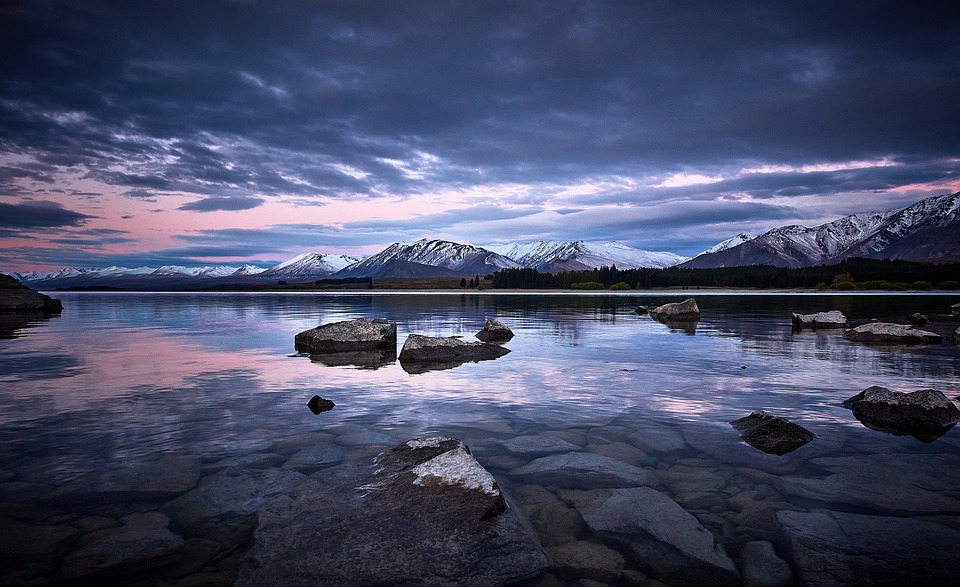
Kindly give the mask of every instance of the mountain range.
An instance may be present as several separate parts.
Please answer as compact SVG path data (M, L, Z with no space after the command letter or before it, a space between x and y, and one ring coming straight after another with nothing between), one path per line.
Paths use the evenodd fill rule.
M851 257L883 258L932 262L960 262L960 192L928 198L898 211L855 214L812 228L797 225L781 226L756 236L741 233L719 243L690 259L670 252L650 252L616 242L558 241L539 240L530 242L480 246L426 238L409 244L395 243L368 258L309 251L268 269L253 265L188 268L180 266L146 267L67 268L48 273L37 272L13 273L16 278L36 288L107 286L134 289L207 287L211 285L253 283L271 281L306 281L322 278L363 278L462 277L488 274L504 268L533 268L543 272L590 269L615 265L620 269L669 267L708 268L765 264L784 267L798 267L837 263Z

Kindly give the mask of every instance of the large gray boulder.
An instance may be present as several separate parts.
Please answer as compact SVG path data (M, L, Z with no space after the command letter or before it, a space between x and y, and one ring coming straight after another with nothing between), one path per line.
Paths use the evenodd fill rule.
M750 445L769 454L782 455L793 451L815 438L814 434L800 425L791 422L781 417L771 415L763 411L759 411L731 422L732 426L741 433L741 438Z
M843 402L843 406L851 410L856 418L869 428L898 435L911 435L921 440L931 441L945 433L960 420L960 410L941 392L931 389L920 390L910 393L895 392L881 386L872 386Z
M843 313L838 310L832 310L827 312L819 312L811 314L792 314L792 325L795 330L801 330L805 328L814 329L823 329L842 328L847 325L847 320Z
M938 344L942 341L942 337L935 333L915 328L911 326L891 323L877 322L870 322L845 331L844 337L854 341L860 342L886 344Z
M362 351L382 349L391 349L395 352L397 341L397 328L395 323L387 320L374 318L362 318L325 324L299 333L295 337L295 347L298 352L311 353L328 353Z
M60 300L35 291L22 284L12 276L0 273L0 311L4 312L9 311L19 312L28 311L36 311L50 313L56 313L61 312L63 308Z
M452 368L467 362L497 359L511 351L499 345L486 342L468 342L455 337L433 337L416 334L410 334L404 344L398 357L402 366L407 372L416 373L432 370Z
M633 487L621 489L596 490L597 495L578 504L578 509L586 523L596 532L605 538L622 544L628 548L636 564L660 581L677 586L698 585L740 586L740 578L734 563L714 540L713 535L698 522L696 518L664 494L649 487Z
M842 585L916 585L943 587L957 585L956 569L960 566L960 531L955 530L957 517L947 521L953 528L936 522L909 518L875 516L831 511L812 513L782 511L776 514L776 520L786 542L788 558L798 572L801 584L813 586Z
M505 342L511 340L515 335L508 326L499 320L488 318L485 323L484 327L474 336L480 340L486 342Z
M700 311L695 299L690 298L678 303L667 303L649 311L650 315L656 319L665 321L676 320L692 320L699 319L700 315Z
M460 440L442 437L410 440L384 452L371 462L353 462L319 472L288 494L279 496L261 508L253 544L240 567L236 585L320 585L339 586L440 585L496 586L534 577L551 565L515 508L509 505L495 480L475 459Z

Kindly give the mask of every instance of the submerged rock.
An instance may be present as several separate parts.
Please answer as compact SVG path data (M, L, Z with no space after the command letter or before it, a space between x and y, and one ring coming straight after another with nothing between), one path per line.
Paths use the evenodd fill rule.
M86 474L61 486L47 494L44 498L64 502L105 503L125 501L136 501L173 498L194 488L197 484L200 474L200 458L188 456L166 455L154 460L128 463Z
M750 445L764 452L771 454L782 455L793 451L811 441L815 436L812 432L781 417L771 415L758 410L745 417L730 422L734 428L741 433L741 438Z
M253 545L241 565L236 585L434 585L498 586L533 577L551 565L515 508L509 507L494 478L473 458L465 444L454 438L413 439L385 452L369 463L349 463L318 473L287 495L279 496L261 508Z
M622 544L628 548L635 564L648 571L657 579L671 585L681 586L706 585L740 586L740 578L736 567L720 545L716 544L712 534L698 522L696 518L664 494L648 487L633 487L621 489L591 491L589 499L582 500L578 507L583 518L592 529L603 537Z
M787 543L789 559L799 574L801 585L918 585L943 587L957 585L956 570L960 564L960 531L935 522L909 518L875 516L831 511L814 513L782 511L776 514L776 520Z
M395 351L397 340L396 323L382 319L362 318L326 324L298 333L295 337L295 347L298 352L313 353L324 353L362 351L391 348Z
M767 541L755 541L745 544L741 553L743 581L743 587L792 587L794 583L792 572L788 564L777 555L772 544Z
M315 394L307 403L308 407L315 416L323 412L331 410L335 407L335 403L330 400L322 398Z
M811 314L792 314L792 325L795 330L801 330L805 328L810 328L815 330L819 328L841 328L847 325L847 320L843 313L838 310L833 310L826 312L819 312Z
M405 342L400 352L399 359L404 370L411 373L420 373L426 371L453 368L468 362L473 362L496 359L510 352L510 350L498 345L485 342L469 342L453 337L432 337L415 334L410 334Z
M36 291L22 284L14 277L4 274L0 274L0 312L12 311L16 312L33 311L49 313L59 313L63 309L61 301Z
M858 420L869 428L898 435L910 435L927 442L934 440L952 428L960 419L960 410L941 392L931 389L920 390L910 393L895 392L881 386L872 386L843 402L842 406L850 409Z
M584 452L570 452L565 454L552 455L540 458L513 471L512 475L540 482L545 481L569 487L624 487L648 484L654 475L649 471L610 457Z
M928 331L917 329L908 325L879 322L870 322L845 331L843 336L851 340L860 342L890 344L938 344L943 341L940 335Z
M511 340L515 335L508 326L499 320L488 318L482 330L475 335L479 340L486 342L495 342L500 341L505 342Z
M659 320L682 320L699 319L700 315L700 310L694 298L690 298L678 303L667 303L649 311L651 316Z
M184 539L168 530L168 518L157 512L144 514L133 514L123 519L124 525L101 539L86 545L70 554L64 561L62 571L65 578L91 580L98 578L116 577L135 574L175 562L182 554L185 543Z

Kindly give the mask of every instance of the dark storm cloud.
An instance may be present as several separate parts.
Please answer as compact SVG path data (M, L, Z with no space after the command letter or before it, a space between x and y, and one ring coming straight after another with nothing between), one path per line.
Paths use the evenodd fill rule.
M0 203L0 227L14 229L35 229L80 226L93 217L64 208L60 204L53 202L38 201L15 204Z
M224 211L236 211L252 209L261 206L264 202L263 198L249 197L211 197L181 205L177 209L182 210L203 212Z
M960 114L949 99L960 91L960 8L953 2L736 2L383 2L373 3L77 2L5 3L0 23L0 146L64 166L84 166L103 180L132 188L177 189L205 195L404 193L430 185L506 181L556 181L601 173L635 174L758 159L781 163L897 156L929 158L955 157ZM417 153L440 157L435 165Z

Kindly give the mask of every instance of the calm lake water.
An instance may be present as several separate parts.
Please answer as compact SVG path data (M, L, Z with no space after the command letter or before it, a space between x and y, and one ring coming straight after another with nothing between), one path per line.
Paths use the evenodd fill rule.
M777 540L771 512L744 521L734 499L752 491L754 498L804 511L818 506L870 512L872 505L814 503L757 474L749 478L741 469L747 466L768 474L817 478L825 475L806 461L823 456L960 454L960 433L955 429L927 443L864 428L840 402L874 384L902 392L934 387L952 398L960 395L960 351L953 342L921 347L874 347L847 341L837 331L791 332L790 313L840 309L850 320L875 318L903 323L915 311L931 319L923 328L948 336L960 323L948 309L960 295L715 295L691 290L703 313L695 328L672 328L634 312L638 304L653 306L685 297L631 293L620 295L395 294L55 293L65 305L63 315L0 328L0 498L3 516L35 524L74 524L92 512L19 505L85 474L121 462L149 462L164 454L195 455L203 464L202 475L213 474L216 463L260 453L276 455L275 466L320 438L344 448L346 458L366 458L392 443L424 435L450 435L462 438L509 492L538 482L510 474L543 454L508 449L510 440L524 435L560 438L584 450L658 471L658 487L696 516L734 558L744 542L759 539ZM500 359L422 373L408 373L399 362L319 361L294 353L293 335L318 324L360 317L382 317L397 322L400 345L409 333L472 338L489 316L510 324L517 336L504 345L513 352ZM761 409L801 424L819 436L810 444L784 457L769 456L743 444L728 422ZM336 402L335 409L315 416L305 404L315 394ZM229 579L230 565L214 554L203 569L221 569ZM37 573L56 577L56 561ZM117 508L100 516L118 518L125 512ZM545 480L542 485L554 493L563 489ZM564 538L544 535L546 545Z

